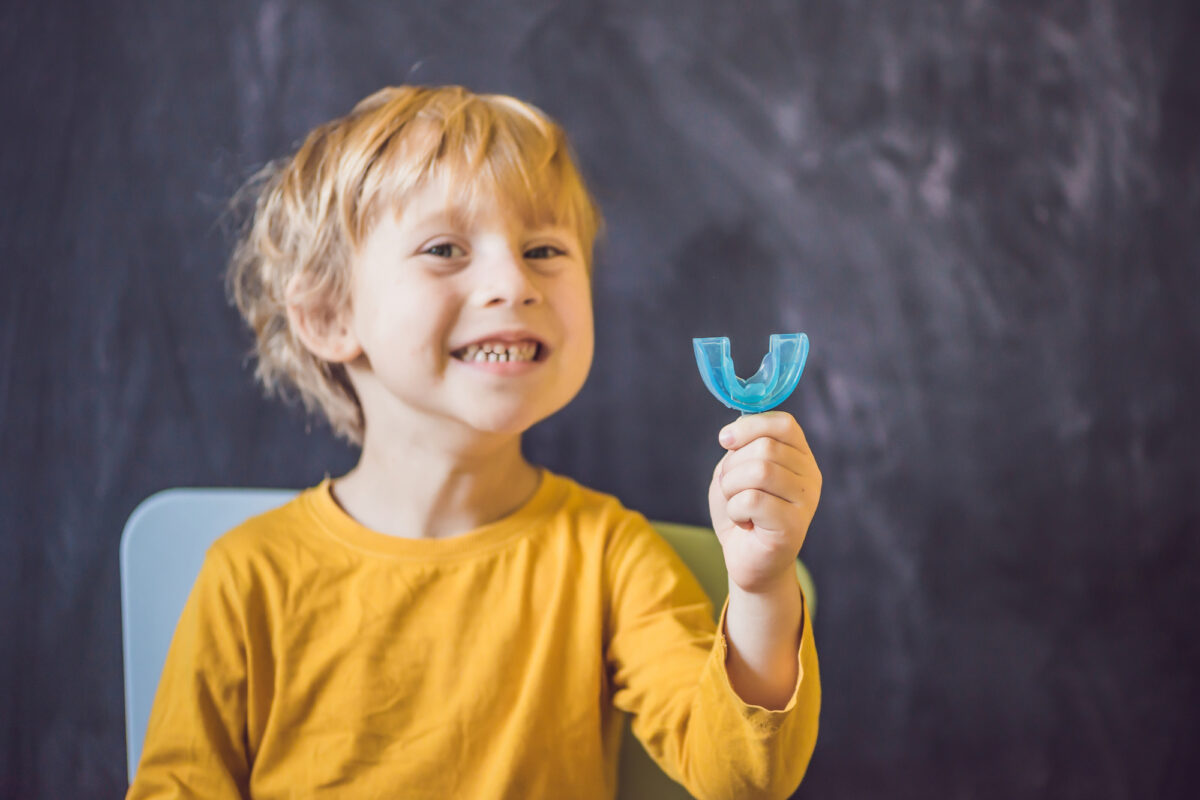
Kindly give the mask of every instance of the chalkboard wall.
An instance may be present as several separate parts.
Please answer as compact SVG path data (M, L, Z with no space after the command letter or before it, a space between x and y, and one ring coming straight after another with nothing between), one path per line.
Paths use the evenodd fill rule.
M251 339L225 301L221 276L230 241L220 218L229 194L260 164L291 149L308 130L386 83L455 83L530 99L565 124L610 225L596 265L598 359L581 397L527 437L530 456L657 517L703 524L717 429L731 417L703 389L690 355L690 336L730 335L736 361L753 369L771 332L805 330L813 341L807 374L786 406L803 424L825 475L823 499L803 554L820 587L816 631L825 689L820 740L800 798L1178 798L1194 796L1200 740L1200 413L1200 6L1194 2L841 0L837 2L146 2L6 3L0 11L0 470L0 796L18 798L116 797L125 789L117 543L126 515L152 491L179 485L309 486L355 461L322 425L260 398L244 360Z

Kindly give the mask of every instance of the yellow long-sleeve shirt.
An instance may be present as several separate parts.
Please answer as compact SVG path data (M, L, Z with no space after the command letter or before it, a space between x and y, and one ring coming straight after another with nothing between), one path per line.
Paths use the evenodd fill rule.
M820 691L811 627L805 613L797 687L785 710L771 711L741 702L729 683L725 667L726 642L713 625L711 604L691 573L642 516L567 479L545 471L537 493L516 513L464 535L438 540L397 538L369 530L344 512L332 497L328 479L282 507L243 523L212 545L177 628L160 682L130 800L145 798L613 798L623 710L634 714L633 729L665 771L700 798L786 797L801 780L815 743Z

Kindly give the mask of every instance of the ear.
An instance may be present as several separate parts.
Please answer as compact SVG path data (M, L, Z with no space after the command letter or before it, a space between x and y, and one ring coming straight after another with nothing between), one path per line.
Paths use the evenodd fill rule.
M290 326L307 349L323 360L338 363L350 362L362 354L362 348L351 326L351 315L348 309L338 309L331 307L324 297L306 291L301 276L297 275L289 282L286 293L286 310Z

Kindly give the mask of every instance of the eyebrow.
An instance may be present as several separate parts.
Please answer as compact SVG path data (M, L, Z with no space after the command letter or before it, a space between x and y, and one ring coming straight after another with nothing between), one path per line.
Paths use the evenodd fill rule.
M410 224L413 230L421 230L428 227L446 224L466 229L472 227L472 216L465 207L455 205L438 211L431 212ZM522 221L522 225L526 225L529 230L539 233L572 235L573 232L569 226L559 223L529 226L527 221Z
M456 226L467 227L470 222L470 216L463 207L455 206L428 214L412 223L413 228L422 228L433 225L449 223Z

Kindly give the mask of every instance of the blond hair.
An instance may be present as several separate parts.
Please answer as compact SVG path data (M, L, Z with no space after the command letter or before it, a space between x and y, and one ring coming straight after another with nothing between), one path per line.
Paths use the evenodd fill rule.
M252 205L229 264L226 281L231 299L255 333L256 377L267 395L277 394L290 403L297 395L309 414L322 413L335 433L353 444L362 444L365 426L362 408L343 364L324 361L309 351L290 327L286 309L290 291L303 286L301 300L334 313L350 306L350 264L354 253L384 209L403 213L404 200L431 178L447 176L457 204L471 214L490 191L530 225L558 224L575 231L590 270L594 243L602 227L602 217L575 164L562 128L537 108L509 96L475 94L459 86L433 87L401 86L382 89L359 102L349 114L314 128L294 155L266 165L235 196L234 207Z

